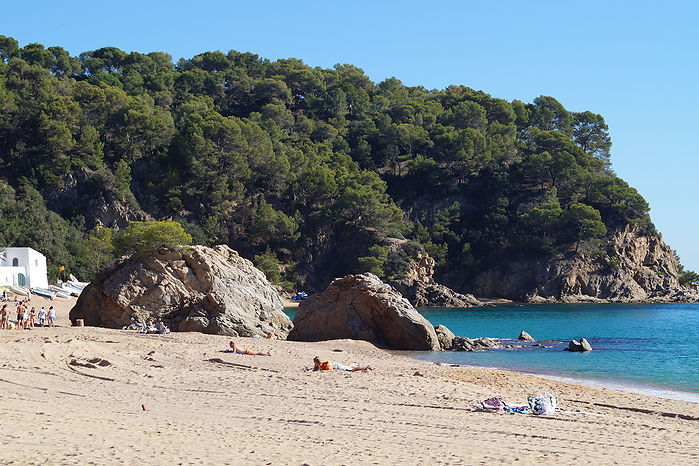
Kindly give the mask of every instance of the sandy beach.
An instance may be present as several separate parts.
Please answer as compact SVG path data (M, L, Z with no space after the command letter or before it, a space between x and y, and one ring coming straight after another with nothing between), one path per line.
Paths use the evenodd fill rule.
M238 355L222 352L231 338L193 333L142 335L134 332L96 328L70 328L67 315L72 303L56 301L60 327L0 332L0 430L0 462L22 464L407 464L484 464L489 463L546 464L699 464L699 405L588 386L565 383L517 373L476 368L454 368L432 365L384 352L365 342L342 340L313 343L237 338L239 347L271 352L271 357ZM564 410L550 417L482 412L473 404L496 394L511 402L526 402L527 396L547 392L557 395ZM307 372L315 355L337 362L371 364L373 372ZM36 297L32 305L46 304Z

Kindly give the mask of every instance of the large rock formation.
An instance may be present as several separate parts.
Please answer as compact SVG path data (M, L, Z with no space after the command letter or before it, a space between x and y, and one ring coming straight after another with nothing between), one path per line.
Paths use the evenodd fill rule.
M592 351L592 348L588 341L584 338L579 341L575 340L571 340L567 349L567 351L576 352L587 352Z
M613 234L605 253L593 258L581 253L572 253L547 260L513 261L499 269L483 274L477 279L475 291L485 296L496 296L533 302L655 302L696 301L699 296L681 287L678 282L677 263L672 249L657 235L643 236L632 226Z
M485 305L472 295L464 295L436 282L434 278L435 261L422 248L407 240L390 238L384 241L384 245L388 248L389 256L389 264L399 264L394 268L399 268L398 273L392 272L397 277L387 281L416 307L476 307Z
M131 256L101 274L84 290L70 314L70 320L84 319L86 325L119 328L130 324L132 319L140 321L150 318L161 320L173 330L190 331L237 336L265 335L271 331L285 337L292 324L283 311L283 304L279 296L262 272L227 246L214 247L193 246L185 250L167 249Z
M471 352L481 350L498 347L498 343L488 338L480 337L475 339L471 339L467 337L454 337L451 350L463 351L467 351Z
M147 221L152 220L151 216L139 208L136 202L129 202L110 188L105 187L105 182L101 177L101 172L92 172L86 168L82 168L62 175L60 185L46 185L41 188L41 193L50 209L58 212L62 212L72 209L77 205L81 206L81 213L88 228L92 228L97 225L113 228L123 228L133 221Z
M324 292L312 296L301 302L294 319L294 326L287 339L302 341L316 341L347 338L369 341L382 347L406 350L441 350L434 327L413 308L411 304L389 285L385 284L373 274L367 273L360 275L350 275L333 281Z
M450 350L452 347L454 338L456 337L454 333L449 329L445 326L440 324L434 327L440 346L442 350Z

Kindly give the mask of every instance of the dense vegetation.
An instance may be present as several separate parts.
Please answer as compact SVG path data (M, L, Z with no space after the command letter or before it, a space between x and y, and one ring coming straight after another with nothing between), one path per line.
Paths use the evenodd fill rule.
M382 272L388 262L379 245L386 236L411 239L438 260L440 277L464 282L500 260L523 256L547 257L560 252L604 247L594 240L632 223L652 233L646 200L609 170L610 140L604 118L591 112L568 112L555 98L542 96L529 103L509 102L460 85L438 90L404 86L395 77L375 84L355 65L337 65L332 69L311 68L295 58L271 62L250 53L210 51L173 64L171 57L163 52L144 54L107 47L71 57L63 48L29 44L20 48L14 39L0 36L0 178L0 244L26 244L45 252L53 265L63 265L80 276L89 277L115 257L114 246L103 227L124 229L130 220L171 219L181 223L197 244L226 243L257 262L278 281L314 287L335 276L364 268Z

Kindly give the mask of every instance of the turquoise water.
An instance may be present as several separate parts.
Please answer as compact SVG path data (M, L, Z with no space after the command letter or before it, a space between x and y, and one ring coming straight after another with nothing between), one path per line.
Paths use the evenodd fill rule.
M631 388L643 392L661 392L665 390L683 392L691 399L699 400L699 304L548 304L544 305L501 305L494 308L472 309L420 309L421 314L434 325L444 324L458 336L478 337L483 336L501 339L516 339L521 330L525 330L538 340L552 340L544 343L552 348L527 347L512 349L502 349L473 352L413 352L411 356L420 359L488 367L494 367L598 383L602 385ZM563 350L571 339L577 339L586 337L594 349L588 353L572 353ZM503 340L503 345L517 342Z

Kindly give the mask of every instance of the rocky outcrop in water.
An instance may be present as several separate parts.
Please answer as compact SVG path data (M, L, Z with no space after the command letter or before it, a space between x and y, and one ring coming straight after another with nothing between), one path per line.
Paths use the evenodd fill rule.
M436 282L434 276L435 261L419 246L411 241L390 238L384 241L384 245L388 248L389 258L388 265L397 270L391 270L391 276L395 277L387 282L394 287L416 307L477 307L485 305L472 295L462 294Z
M85 325L118 328L131 324L132 319L140 322L150 318L161 320L173 330L190 331L236 336L265 336L270 331L280 336L286 336L292 324L283 311L283 304L278 294L262 272L227 246L208 247L193 246L186 249L165 249L131 256L101 274L85 288L70 314L70 320L84 319Z
M512 261L495 270L483 274L476 280L475 291L485 296L496 296L537 303L564 302L697 302L699 294L681 287L678 282L677 263L672 249L657 235L641 235L636 228L630 226L613 235L605 253L593 257L580 253L571 252L566 256L560 256L547 260Z
M485 337L480 337L475 339L471 339L466 337L454 337L451 350L464 351L474 351L487 349L494 348L498 346L497 342Z
M536 340L527 332L523 330L522 330L518 337L518 340L523 341L531 342L535 342Z
M433 326L415 310L413 306L394 289L372 274L366 273L359 275L349 275L333 281L324 292L312 296L301 302L294 319L294 327L288 336L288 340L307 341L316 341L348 338L368 341L385 348L408 350L440 350L440 345Z
M592 348L588 341L582 337L580 341L574 340L570 341L567 351L576 352L587 352L592 351Z
M453 341L455 337L456 337L454 333L445 326L440 324L434 327L440 346L442 350L448 350L452 349Z

